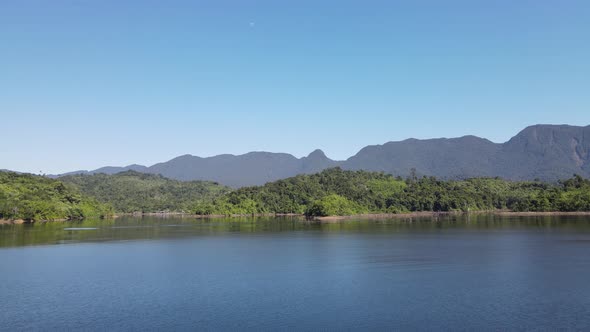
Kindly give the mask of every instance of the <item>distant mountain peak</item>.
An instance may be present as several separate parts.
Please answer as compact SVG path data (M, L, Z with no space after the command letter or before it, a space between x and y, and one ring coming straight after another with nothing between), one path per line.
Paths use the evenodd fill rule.
M317 149L313 151L307 156L307 158L312 159L329 159L321 149Z

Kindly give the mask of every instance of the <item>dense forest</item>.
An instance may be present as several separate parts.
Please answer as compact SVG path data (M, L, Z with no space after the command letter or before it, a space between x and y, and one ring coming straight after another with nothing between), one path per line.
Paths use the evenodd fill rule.
M63 182L39 176L9 172L0 172L0 219L13 220L20 219L30 221L95 218L104 218L113 215L113 210L109 205L101 204L96 200L80 193L74 189L67 187Z
M49 220L106 217L116 212L122 213L139 212L181 212L205 215L300 214L313 216L347 215L371 213L400 213L424 211L481 211L502 210L543 212L548 211L590 211L590 181L577 175L568 180L553 184L537 181L515 182L494 178L476 178L464 180L439 180L433 177L422 177L412 176L405 179L378 172L356 171L346 171L339 168L332 168L313 175L302 175L257 186L233 190L213 182L199 181L182 182L157 175L129 171L116 174L73 175L54 180L45 177L7 172L0 172L0 219Z
M382 173L361 171L345 171L338 168L332 168L316 174L308 175L301 175L260 186L242 188L231 192L210 202L201 202L194 212L205 215L215 214L293 213L314 216L343 215L370 213L399 213L421 211L474 211L497 210L530 211L590 211L590 181L577 176L557 184L550 184L537 181L527 182L513 182L495 178L480 178L444 181L431 177L418 178L415 176L404 179Z
M114 175L100 174L88 175L84 174L60 177L60 180L84 194L96 198L99 202L111 204L117 212L123 213L140 212L146 213L163 211L192 213L202 201L208 201L227 193L231 190L214 182L200 181L189 181L185 182L169 179L159 175L148 174L131 171L125 171Z

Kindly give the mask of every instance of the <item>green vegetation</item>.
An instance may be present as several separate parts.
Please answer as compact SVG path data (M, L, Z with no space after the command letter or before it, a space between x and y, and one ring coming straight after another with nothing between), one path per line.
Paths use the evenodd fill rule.
M312 175L301 175L255 187L245 187L231 192L211 202L199 205L195 213L200 214L226 214L279 213L288 213L303 214L314 205L321 211L331 211L338 210L342 212L360 213L380 210L384 207L387 198L392 194L403 190L405 183L385 174L358 171L354 172L343 171L338 168L334 168ZM326 197L333 194L341 196L344 200L337 197ZM326 204L325 208L321 207L322 203Z
M313 175L301 175L260 186L232 190L213 182L198 181L184 182L168 179L161 176L130 171L112 175L101 174L65 176L58 181L38 176L0 172L0 219L50 220L61 219L77 219L109 216L114 211L123 213L140 212L183 212L207 215L296 214L315 216L348 215L370 213L399 213L425 211L478 211L501 210L526 211L590 211L590 181L578 176L556 184L549 184L541 182L513 182L495 178L480 178L444 181L429 177L403 179L382 173L361 171L344 171L337 167Z
M88 175L73 175L60 178L63 182L85 194L94 197L100 202L112 205L116 212L124 213L141 212L145 213L165 211L170 212L193 212L199 204L210 201L214 198L231 191L230 189L213 182L197 181L183 182L166 178L159 175L148 174L131 171L127 171L113 175L100 174Z
M6 172L0 172L0 219L14 220L21 219L29 221L33 221L69 219L102 218L112 215L112 208L93 199L81 194L77 191L67 187L62 182L35 175Z
M363 207L357 204L342 196L335 194L330 194L312 203L306 211L306 214L310 215L319 216L348 215L357 214L363 211Z
M339 168L333 168L314 175L302 175L270 183L263 186L241 188L209 202L199 203L194 211L198 214L243 214L266 213L304 213L309 216L346 215L366 213L397 213L423 211L475 211L498 210L531 211L590 211L590 181L577 176L556 185L539 182L513 182L495 178L479 178L457 181L444 181L431 177L401 179L381 173L361 171L344 171Z

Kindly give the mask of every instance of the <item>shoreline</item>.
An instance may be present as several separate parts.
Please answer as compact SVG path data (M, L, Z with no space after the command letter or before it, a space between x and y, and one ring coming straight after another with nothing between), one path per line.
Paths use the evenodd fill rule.
M364 214L341 216L307 217L303 214L288 213L284 214L267 213L263 214L248 214L220 215L200 215L176 212L172 213L122 213L114 215L110 218L105 218L114 220L124 216L145 217L155 217L166 218L170 217L181 218L206 219L239 218L278 217L286 217L299 218L303 221L310 222L330 223L356 219L370 220L371 219L402 219L425 218L436 218L446 216L475 215L487 214L501 216L530 217L555 216L590 216L590 211L585 211L563 212L558 211L536 212L519 212L504 210L489 210L487 211L477 211L463 212L459 211L429 212L425 211L393 214L394 213L372 214ZM29 221L21 219L12 220L0 219L0 225L15 225L54 222L66 222L71 220L65 219L33 221Z
M393 214L364 214L344 216L336 216L314 217L312 220L325 223L356 219L400 219L423 218L435 218L443 216L466 215L478 215L485 214L503 216L521 216L525 217L544 216L590 216L590 211L581 211L565 212L557 211L535 212L521 212L502 210L489 210L487 211L474 211L466 212L456 211L434 212L416 212Z
M219 214L203 215L186 213L178 212L157 212L153 213L120 213L116 214L113 218L118 218L126 216L142 217L149 216L165 218L169 217L192 218L202 219L211 218L230 218L253 217L305 217L305 214L287 213L267 213L245 214L237 214L227 215Z
M0 225L12 225L29 224L38 223L57 222L61 222L72 221L74 220L66 219L44 220L36 221L32 221L21 219L8 220L6 219L0 219Z
M27 221L22 219L12 220L0 219L0 225L7 225L22 224L27 223Z

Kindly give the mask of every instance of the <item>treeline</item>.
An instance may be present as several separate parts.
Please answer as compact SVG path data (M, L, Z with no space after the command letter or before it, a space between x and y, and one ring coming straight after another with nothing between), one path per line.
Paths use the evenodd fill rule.
M111 206L103 204L92 198L83 195L59 181L39 176L9 172L0 172L0 219L10 220L45 221L65 219L104 218L113 215L113 210Z
M203 201L193 212L204 215L220 214L227 215L235 214L288 213L305 214L311 216L346 215L370 213L399 213L419 211L474 211L497 210L530 211L590 211L590 181L577 176L555 185L539 182L513 182L495 178L477 178L458 181L454 180L444 181L433 177L411 178L404 179L381 173L361 171L345 171L338 168L333 168L314 175L302 175L270 183L263 186L240 188L210 202Z
M199 181L184 182L168 179L161 176L130 171L117 174L73 175L54 180L39 176L6 172L0 172L0 219L50 220L63 219L101 218L110 216L115 212L123 213L140 212L183 212L204 215L300 214L311 216L348 215L371 213L399 213L425 211L475 211L498 210L529 211L590 211L590 181L579 176L554 184L535 181L521 182L506 181L498 178L480 178L444 181L431 177L412 177L405 179L377 172L355 171L345 171L339 168L333 168L313 175L301 175L263 185L232 190L213 182Z
M112 175L100 174L88 175L84 174L61 177L60 180L84 194L95 198L100 202L112 205L116 212L123 213L143 212L144 213L165 211L170 212L183 212L192 213L201 202L211 200L229 192L230 189L213 182L197 181L183 182L166 178L160 175L148 174L131 171L127 171Z

